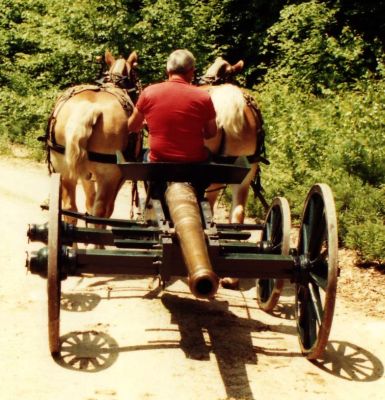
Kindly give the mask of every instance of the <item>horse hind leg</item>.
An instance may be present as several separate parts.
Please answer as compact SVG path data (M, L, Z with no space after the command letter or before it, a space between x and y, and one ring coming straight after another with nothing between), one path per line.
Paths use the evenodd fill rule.
M232 208L230 214L230 223L243 223L245 216L245 206L248 192L248 188L241 187L240 185L233 185L232 190L232 194L233 198L232 202Z
M110 184L107 184L102 187L98 187L96 194L95 199L92 210L92 215L103 218L109 218L112 214L114 210L114 203L116 198L117 192L117 188Z
M212 213L214 211L214 207L217 200L218 196L220 192L223 188L223 185L213 184L212 184L206 189L205 193L205 197L208 202L209 202L211 209Z
M242 184L232 185L232 207L230 215L230 223L243 223L245 218L245 212L249 189L251 182L254 178L258 165L253 163L249 172L241 183ZM239 288L239 279L237 278L224 277L221 281L222 287L235 290Z
M81 181L85 195L85 204L87 213L92 214L96 196L95 182L93 180L87 179L83 179L82 177Z
M105 218L109 218L112 214L114 210L115 201L119 190L123 182L120 171L115 165L114 169L109 171L105 168L101 171L95 173L96 185L97 188L93 208L93 215L99 217Z
M76 190L77 180L72 179L64 177L63 176L61 186L62 184L62 209L77 212L78 210L76 203ZM71 224L76 225L77 219L73 217L65 216L64 219L66 222Z
M230 216L230 223L243 223L245 218L246 211L246 207L250 185L255 176L257 170L258 164L252 164L250 170L244 179L240 184L234 185L231 186L232 192L232 206Z

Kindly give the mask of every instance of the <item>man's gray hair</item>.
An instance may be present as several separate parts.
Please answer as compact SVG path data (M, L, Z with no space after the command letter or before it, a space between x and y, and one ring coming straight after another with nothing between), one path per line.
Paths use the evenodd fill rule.
M185 74L192 70L195 66L195 58L191 52L185 49L178 49L171 53L168 58L166 67L168 73Z

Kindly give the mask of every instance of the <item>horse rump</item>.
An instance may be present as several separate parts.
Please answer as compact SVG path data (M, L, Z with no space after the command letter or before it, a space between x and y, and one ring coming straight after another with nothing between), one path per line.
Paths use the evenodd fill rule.
M65 127L65 157L68 168L69 178L81 177L86 179L89 178L89 173L85 167L85 164L88 159L87 150L87 143L93 132L93 128L96 124L99 117L102 113L101 107L94 103L84 102L78 104L75 110L72 111Z
M235 136L239 136L242 131L245 121L244 110L246 103L243 93L239 88L231 84L224 84L219 86L214 86L210 88L210 95L213 102L216 113L216 117L217 127L224 130L228 135Z

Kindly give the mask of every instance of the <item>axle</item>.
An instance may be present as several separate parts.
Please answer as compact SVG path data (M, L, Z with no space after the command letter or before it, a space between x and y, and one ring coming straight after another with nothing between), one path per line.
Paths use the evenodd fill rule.
M59 262L62 280L68 276L78 276L82 274L91 273L105 275L115 275L120 274L124 275L155 276L160 275L161 277L178 276L184 277L188 275L179 246L173 244L165 245L160 248L148 250L130 249L115 250L95 249L73 249L62 245L59 256ZM305 259L294 256L286 256L270 254L246 253L236 253L232 252L215 255L210 255L211 264L215 275L219 277L253 278L260 279L288 279L292 281L299 279L299 275L308 268L308 263ZM47 278L48 248L44 247L36 252L32 252L25 265L31 273ZM204 280L201 285L204 289L206 284Z

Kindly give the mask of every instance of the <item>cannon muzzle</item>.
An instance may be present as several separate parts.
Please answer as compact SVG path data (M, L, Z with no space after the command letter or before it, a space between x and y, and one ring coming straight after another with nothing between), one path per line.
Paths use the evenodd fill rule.
M170 183L166 192L165 197L180 245L184 261L188 271L189 283L190 290L196 297L203 298L208 298L213 297L216 293L218 288L219 280L217 276L213 271L209 257L199 209L195 192L191 185L184 183Z

